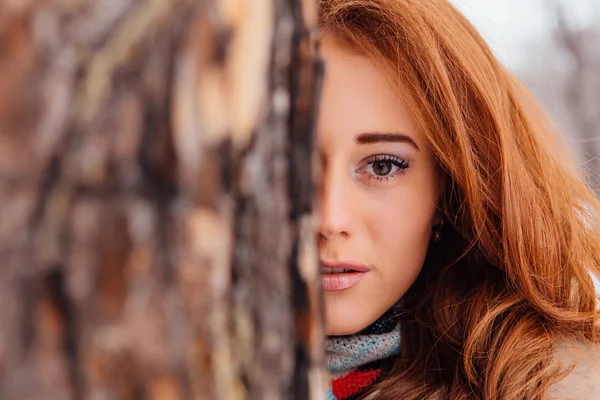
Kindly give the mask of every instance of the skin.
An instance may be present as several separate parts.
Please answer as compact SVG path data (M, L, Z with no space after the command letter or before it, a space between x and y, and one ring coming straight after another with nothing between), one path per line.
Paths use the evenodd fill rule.
M402 100L402 95L390 85L382 71L367 58L349 50L341 43L326 36L322 42L322 55L326 64L326 71L320 107L317 141L322 167L320 195L319 254L322 261L349 261L362 263L370 269L356 286L342 291L324 291L327 335L344 335L356 333L373 322L403 296L416 279L422 267L431 237L432 228L440 221L436 207L440 194L440 185L434 161L424 135L418 131ZM368 134L384 134L388 137L367 136Z

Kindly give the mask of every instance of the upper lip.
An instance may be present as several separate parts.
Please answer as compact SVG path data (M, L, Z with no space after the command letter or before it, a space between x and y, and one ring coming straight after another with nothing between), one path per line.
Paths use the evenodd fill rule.
M363 272L369 271L368 267L358 262L348 261L327 261L321 260L321 265L326 268L340 268Z

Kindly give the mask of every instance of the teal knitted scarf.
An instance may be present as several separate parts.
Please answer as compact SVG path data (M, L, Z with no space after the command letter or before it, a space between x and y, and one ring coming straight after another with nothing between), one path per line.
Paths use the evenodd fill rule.
M327 367L330 373L331 385L326 394L326 400L356 400L373 385L381 380L385 374L392 368L400 348L400 324L397 319L397 310L395 306L369 326L356 334L344 336L328 336L326 343L326 359Z

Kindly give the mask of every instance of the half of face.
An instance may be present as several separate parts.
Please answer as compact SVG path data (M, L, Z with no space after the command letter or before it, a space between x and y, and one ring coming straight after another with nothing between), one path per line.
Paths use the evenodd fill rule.
M356 333L373 322L402 297L414 282L422 268L430 241L431 229L436 222L440 186L438 173L425 137L419 133L402 100L402 94L391 85L382 71L368 58L360 55L331 38L325 37L322 42L322 54L326 67L318 128L318 149L323 165L320 193L319 251L322 264L322 281L325 294L326 330L329 335L340 335Z

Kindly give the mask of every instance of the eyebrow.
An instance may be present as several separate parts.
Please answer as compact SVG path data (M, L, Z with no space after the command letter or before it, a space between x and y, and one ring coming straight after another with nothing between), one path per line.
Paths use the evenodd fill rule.
M370 144L384 142L403 142L413 146L418 150L420 150L414 140L409 136L405 134L399 133L363 133L355 136L355 142L358 144Z

